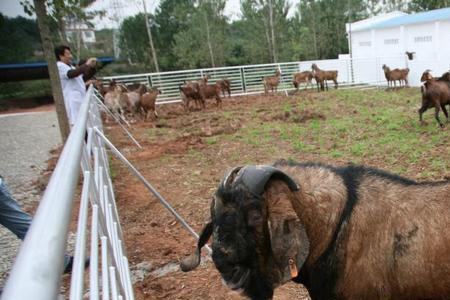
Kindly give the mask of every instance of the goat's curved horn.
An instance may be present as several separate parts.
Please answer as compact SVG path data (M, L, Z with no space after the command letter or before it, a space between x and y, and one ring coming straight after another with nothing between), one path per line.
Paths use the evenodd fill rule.
M198 242L197 247L194 253L187 257L182 260L180 264L180 267L183 272L187 272L192 270L196 268L200 263L201 249L207 242L212 233L213 229L213 223L209 221L202 230L201 234L200 234Z

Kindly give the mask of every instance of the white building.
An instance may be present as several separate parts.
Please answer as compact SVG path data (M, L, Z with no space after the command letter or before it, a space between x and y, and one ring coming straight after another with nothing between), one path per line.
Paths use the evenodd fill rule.
M77 41L77 36L79 33L82 42L86 44L89 43L95 43L96 41L95 33L94 28L91 28L85 24L81 24L77 23L76 24L72 24L66 29L66 33L67 37L70 41Z
M347 32L355 64L365 59L377 59L377 64L386 64L392 68L401 67L407 67L411 69L410 74L416 78L412 80L413 85L419 85L417 77L426 69L431 69L436 76L450 69L450 8L444 8L435 10L413 14L407 14L398 11L374 17L353 23L347 25ZM413 61L407 60L406 51L415 52Z
M400 12L394 12L360 21L351 24L351 38L352 54L354 58L392 56L404 55L405 51L412 52L416 52L415 57L419 59L431 59L450 56L450 8L429 11L413 14L407 14ZM349 25L347 25L347 33L349 33Z

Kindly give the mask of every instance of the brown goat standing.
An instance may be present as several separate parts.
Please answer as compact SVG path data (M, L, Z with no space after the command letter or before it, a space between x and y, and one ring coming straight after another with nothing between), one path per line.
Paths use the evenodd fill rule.
M314 77L316 79L318 91L319 91L319 86L320 84L320 88L323 92L325 89L325 84L326 86L327 91L328 89L327 80L331 80L334 82L335 88L336 90L338 87L338 81L337 83L338 71L336 70L331 70L329 71L321 70L314 62L311 67L313 71Z
M405 86L408 86L408 80L409 68L401 69L395 68L397 69L391 70L390 69L390 68L384 64L382 68L385 74L386 79L388 83L388 87L391 86L392 88L392 82L394 83L394 87L396 87L396 82L398 79L400 87L402 85L402 81L405 81Z
M156 119L158 115L156 111L156 102L157 96L162 93L161 92L158 88L154 87L150 89L149 88L148 92L144 93L141 98L140 103L140 108L143 110L144 114L144 119L145 121L153 114Z
M312 86L312 80L314 76L312 72L308 71L302 71L304 72L294 73L293 76L293 80L292 82L297 91L299 90L300 84L300 83L305 82L306 84L305 91L310 83Z
M225 97L225 92L229 93L228 94L228 97L231 97L231 84L230 80L226 79L222 79L222 80L215 81L217 82L215 83L219 85L222 92L223 97Z
M190 101L194 101L195 105L196 103L197 108L201 108L203 106L202 103L202 98L201 98L199 90L200 90L199 83L195 81L188 81L183 84L180 84L179 87L180 93L182 98L182 102L186 112L190 111L189 105Z
M274 76L272 76L262 77L263 86L264 86L265 95L267 95L270 88L273 94L274 90L276 94L277 91L277 88L279 84L280 80L281 74L280 70L276 70L276 72Z
M424 82L424 84L421 88L422 96L422 105L418 112L420 122L422 122L422 116L425 111L433 106L435 109L435 118L442 129L445 125L440 121L439 114L441 108L445 115L448 123L449 119L448 112L445 106L450 104L450 72L446 72L438 79L436 79L431 75L429 70L426 70L421 77L421 82Z
M218 108L222 108L222 101L220 96L221 88L218 84L214 84L208 85L206 82L199 84L199 91L202 102L204 109L206 106L206 99L212 98L216 98L216 103Z
M130 104L131 113L134 115L138 113L140 108L140 104L142 96L147 90L146 86L143 84L139 84L136 89L133 90L126 93L129 100Z

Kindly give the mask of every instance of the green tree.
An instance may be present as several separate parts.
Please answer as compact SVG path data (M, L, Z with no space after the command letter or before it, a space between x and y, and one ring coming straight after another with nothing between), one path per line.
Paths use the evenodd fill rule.
M122 23L120 29L120 47L122 51L121 55L129 59L133 63L140 63L144 64L147 68L151 68L151 52L150 52L148 36L146 31L145 22L145 17L143 13L126 18Z
M50 0L44 2L46 5L47 13L46 18L51 19L46 21L51 28L55 28L59 38L58 42L66 45L70 45L72 50L77 58L80 58L81 42L81 32L80 28L81 24L87 25L89 27L93 27L92 21L95 16L104 16L105 12L103 11L87 11L86 7L95 1L91 0ZM20 2L23 5L25 12L30 15L35 11L34 7L29 0L24 0ZM76 33L70 42L67 35L68 29L75 30Z
M175 35L179 32L186 30L190 21L192 16L191 12L195 9L193 0L162 0L160 4L157 8L154 15L153 29L155 46L158 53L159 63L162 70L176 70L183 67L179 63L174 49L175 41Z
M431 10L450 7L450 0L411 0L411 1L408 5L408 10L412 12L426 11Z
M174 38L175 38L174 52L180 64L187 68L204 67L224 66L225 58L229 50L227 39L227 27L228 29L227 19L224 15L225 0L201 0L196 3L196 8L193 12L190 20L185 29L177 33Z
M0 63L13 63L33 61L36 60L35 52L42 52L42 46L40 41L39 30L36 22L37 21L21 17L9 18L0 13ZM42 56L38 58L42 60Z
M384 0L382 1L383 7L383 11L386 12L397 11L401 11L406 12L408 8L408 4L409 0Z
M307 59L322 59L335 58L342 53L348 53L348 41L346 35L345 23L354 22L367 17L367 9L363 0L321 0L319 1L307 0L300 2L299 9L296 21L300 23L301 41L307 45L311 46L302 48L305 50L303 57Z

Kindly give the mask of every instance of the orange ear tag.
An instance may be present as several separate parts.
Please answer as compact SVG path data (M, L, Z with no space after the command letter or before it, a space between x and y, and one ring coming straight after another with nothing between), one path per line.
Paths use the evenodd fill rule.
M295 261L293 259L289 259L289 261L288 262L291 275L291 278L294 278L298 276L298 271Z

